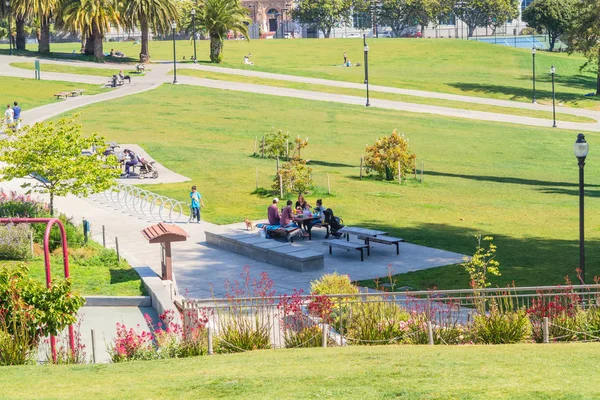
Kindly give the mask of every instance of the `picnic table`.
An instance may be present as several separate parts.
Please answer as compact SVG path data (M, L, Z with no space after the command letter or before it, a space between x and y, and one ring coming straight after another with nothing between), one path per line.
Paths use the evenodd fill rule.
M388 235L388 232L357 227L345 226L337 232L347 235L346 236L348 242L349 240L349 235L352 234L362 237L368 237L373 238L379 236Z
M56 98L58 100L62 98L64 98L66 100L70 93L71 92L65 92L63 91L55 94L54 95Z

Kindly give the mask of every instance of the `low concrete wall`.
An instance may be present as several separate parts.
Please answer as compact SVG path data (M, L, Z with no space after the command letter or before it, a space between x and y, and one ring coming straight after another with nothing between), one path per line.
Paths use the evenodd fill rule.
M86 303L83 305L89 307L152 307L152 301L150 296L85 296Z
M170 281L163 281L161 277L154 272L150 267L145 266L143 267L133 267L140 276L151 299L151 306L159 316L168 310L173 311L176 323L181 323L180 315L174 304L175 288L174 282Z
M324 269L324 255L321 253L301 248L288 243L277 242L272 239L266 239L256 235L234 233L230 234L216 234L206 231L206 240L208 244L233 252L246 256L250 258L300 272Z

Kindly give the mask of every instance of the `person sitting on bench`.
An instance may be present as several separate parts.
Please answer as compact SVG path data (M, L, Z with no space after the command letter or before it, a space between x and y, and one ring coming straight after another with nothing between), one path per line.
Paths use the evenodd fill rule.
M293 214L292 205L292 201L288 200L286 204L287 204L285 208L282 209L280 220L280 225L285 228L286 227L297 227L296 223L293 220L294 215Z
M280 218L279 211L277 205L279 200L278 198L274 198L271 205L268 208L268 220L270 225L279 225L280 223Z
M122 177L129 177L130 173L130 168L138 164L138 158L136 154L132 151L128 149L125 149L124 152L125 156L129 156L130 160L125 163L125 171L123 175L122 173Z
M130 84L131 82L131 77L128 75L124 75L123 70L120 70L119 75L120 80L123 81L127 79Z

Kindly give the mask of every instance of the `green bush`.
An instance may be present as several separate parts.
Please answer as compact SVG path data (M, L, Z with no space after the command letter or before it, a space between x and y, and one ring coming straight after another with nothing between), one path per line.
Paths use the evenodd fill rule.
M321 278L315 281L311 281L311 293L319 295L346 294L355 294L359 293L358 287L352 283L349 276L336 273L323 275Z
M82 228L75 225L73 220L69 218L64 214L60 214L57 218L62 222L65 229L65 231L69 248L74 248L81 247L84 243L84 237ZM54 251L56 249L61 247L61 239L60 228L54 224L50 234L50 251ZM31 224L34 231L34 241L37 243L43 243L46 226L45 224Z
M519 343L531 339L532 327L526 311L522 309L515 311L508 311L502 312L494 302L491 307L490 311L487 315L483 314L477 315L474 319L473 332L477 343L488 344L502 344Z
M341 325L345 325L347 337L358 344L382 344L386 342L393 343L403 339L405 331L403 322L408 322L410 315L406 311L402 309L395 303L381 297L368 297L359 301L348 303L347 322L341 321Z
M30 230L29 225L21 224L12 225L11 223L6 225L0 225L0 259L17 260L25 260L32 257L29 235L30 237Z
M564 311L550 319L549 332L549 341L565 342L589 339L591 338L582 333L588 330L587 329L588 315L592 316L592 320L594 320L595 313L591 314L587 311L578 309L574 312L568 312ZM540 342L544 339L540 340L536 336L536 341ZM597 332L592 335L597 336Z
M286 330L284 338L285 348L297 348L301 347L305 348L312 347L318 347L322 346L322 340L323 332L321 327L317 325L303 328L297 332L292 330ZM330 338L328 340L328 344L334 345Z
M236 315L229 318L225 318L225 321L220 324L220 331L217 338L217 351L221 353L234 353L238 352L271 348L271 340L270 336L272 325L261 320L261 317L245 317L241 315Z
M40 338L49 335L57 335L69 325L77 322L77 310L86 302L83 298L71 293L71 280L55 280L51 288L47 289L41 284L28 276L28 269L25 265L0 267L0 310L2 314L0 318L0 364L19 364L27 362L35 351Z

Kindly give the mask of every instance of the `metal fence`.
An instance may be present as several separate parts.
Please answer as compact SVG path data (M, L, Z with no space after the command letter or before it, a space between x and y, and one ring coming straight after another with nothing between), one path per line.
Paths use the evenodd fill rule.
M188 203L175 200L135 186L123 183L120 183L104 192L95 196L96 199L117 205L127 210L138 213L153 220L157 220L170 223L177 222L190 222L192 218L190 206Z
M481 315L488 316L495 310L505 314L518 311L531 320L538 335L537 341L542 341L542 330L545 342L566 340L589 341L600 340L600 332L590 331L577 331L561 324L562 321L545 318L535 310L575 307L579 310L600 309L600 284L567 286L494 288L475 290L442 290L399 292L377 292L354 294L263 297L232 297L216 299L185 299L180 303L185 326L203 317L212 332L233 351L250 350L229 342L234 335L237 340L240 334L251 335L261 331L268 348L295 347L304 347L307 341L320 345L380 344L400 342L418 344L450 344ZM408 318L412 323L397 322Z

